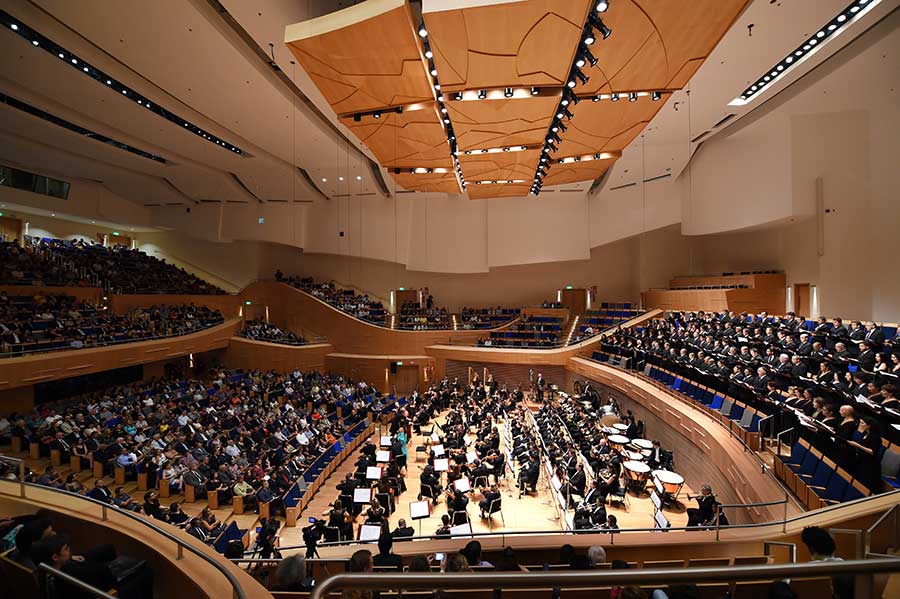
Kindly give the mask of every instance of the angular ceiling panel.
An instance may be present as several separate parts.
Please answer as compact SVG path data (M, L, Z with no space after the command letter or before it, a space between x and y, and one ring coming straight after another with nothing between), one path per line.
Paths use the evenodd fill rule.
M414 106L415 110L405 110L401 113L389 112L382 114L377 118L366 115L356 121L351 117L342 118L341 122L357 136L372 152L385 168L401 167L412 168L422 167L431 168L453 166L446 134L440 123L434 101Z
M559 96L551 96L523 99L495 99L480 101L448 101L446 105L458 139L459 149L464 150L543 144L546 133L559 101Z
M575 49L579 41L587 13L593 4L592 0L507 0L486 5L442 11L446 4L440 1L424 2L423 14L442 87L445 93L469 89L526 86L563 86L571 66Z
M600 59L599 65L589 71L590 81L578 93L603 93L614 91L678 89L684 86L747 5L749 0L693 0L689 2L675 2L671 0L618 0L610 3L610 9L602 15L603 21L614 33L606 40L598 39L596 56Z
M605 158L607 159L589 160L584 160L577 162L569 162L562 164L554 164L545 178L545 185L557 185L588 180L594 180L604 175L607 170L612 166L617 158Z
M433 100L434 96L418 44L409 6L404 0L378 0L362 3L350 8L315 19L289 26L286 31L285 42L337 114L364 112L381 108Z
M621 152L644 128L662 107L667 96L663 96L660 101L653 101L647 96L640 96L633 103L624 97L614 102L607 99L596 102L584 99L573 109L574 117L567 125L568 131L559 134L563 140L560 148L559 156L571 156L581 154L592 154L598 152Z

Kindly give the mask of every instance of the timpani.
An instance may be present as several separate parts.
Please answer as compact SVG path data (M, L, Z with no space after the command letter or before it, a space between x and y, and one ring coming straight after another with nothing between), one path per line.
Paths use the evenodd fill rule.
M623 456L628 460L631 461L644 462L645 457L641 452L636 452L626 449L622 451Z
M653 446L652 441L645 439L633 439L632 444L638 447L642 450L652 450Z
M627 478L627 484L638 492L643 492L650 474L650 468L646 463L630 460L623 463Z
M619 431L623 433L627 431L629 427L628 426L627 424L621 423L616 423L612 425L615 428Z
M672 497L676 497L681 490L685 481L684 477L677 473L666 470L654 470L652 474L662 484L664 493L671 495Z
M609 435L607 439L610 446L613 451L620 452L624 449L624 446L630 443L630 439L623 435L617 434Z

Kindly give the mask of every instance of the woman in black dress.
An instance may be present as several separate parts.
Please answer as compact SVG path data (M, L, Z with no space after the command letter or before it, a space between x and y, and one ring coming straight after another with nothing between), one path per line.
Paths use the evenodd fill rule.
M859 441L850 441L850 445L858 449L859 459L856 477L866 485L873 494L880 493L882 486L881 468L882 446L882 439L879 427L876 421L872 418L867 417L859 421L858 430L861 436Z

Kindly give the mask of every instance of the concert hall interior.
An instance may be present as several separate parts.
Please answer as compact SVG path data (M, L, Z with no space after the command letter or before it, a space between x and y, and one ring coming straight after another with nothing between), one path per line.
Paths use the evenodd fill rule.
M900 0L0 0L0 445L0 599L324 599L452 599L900 598L900 229Z

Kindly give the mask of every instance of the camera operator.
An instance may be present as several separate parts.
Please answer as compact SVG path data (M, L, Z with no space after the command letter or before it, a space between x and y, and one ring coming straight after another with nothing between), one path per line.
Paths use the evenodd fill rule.
M323 536L326 525L325 521L314 518L310 518L310 524L302 529L303 539L307 549L306 555L306 559L310 559L314 557L318 557L317 548L317 544Z

